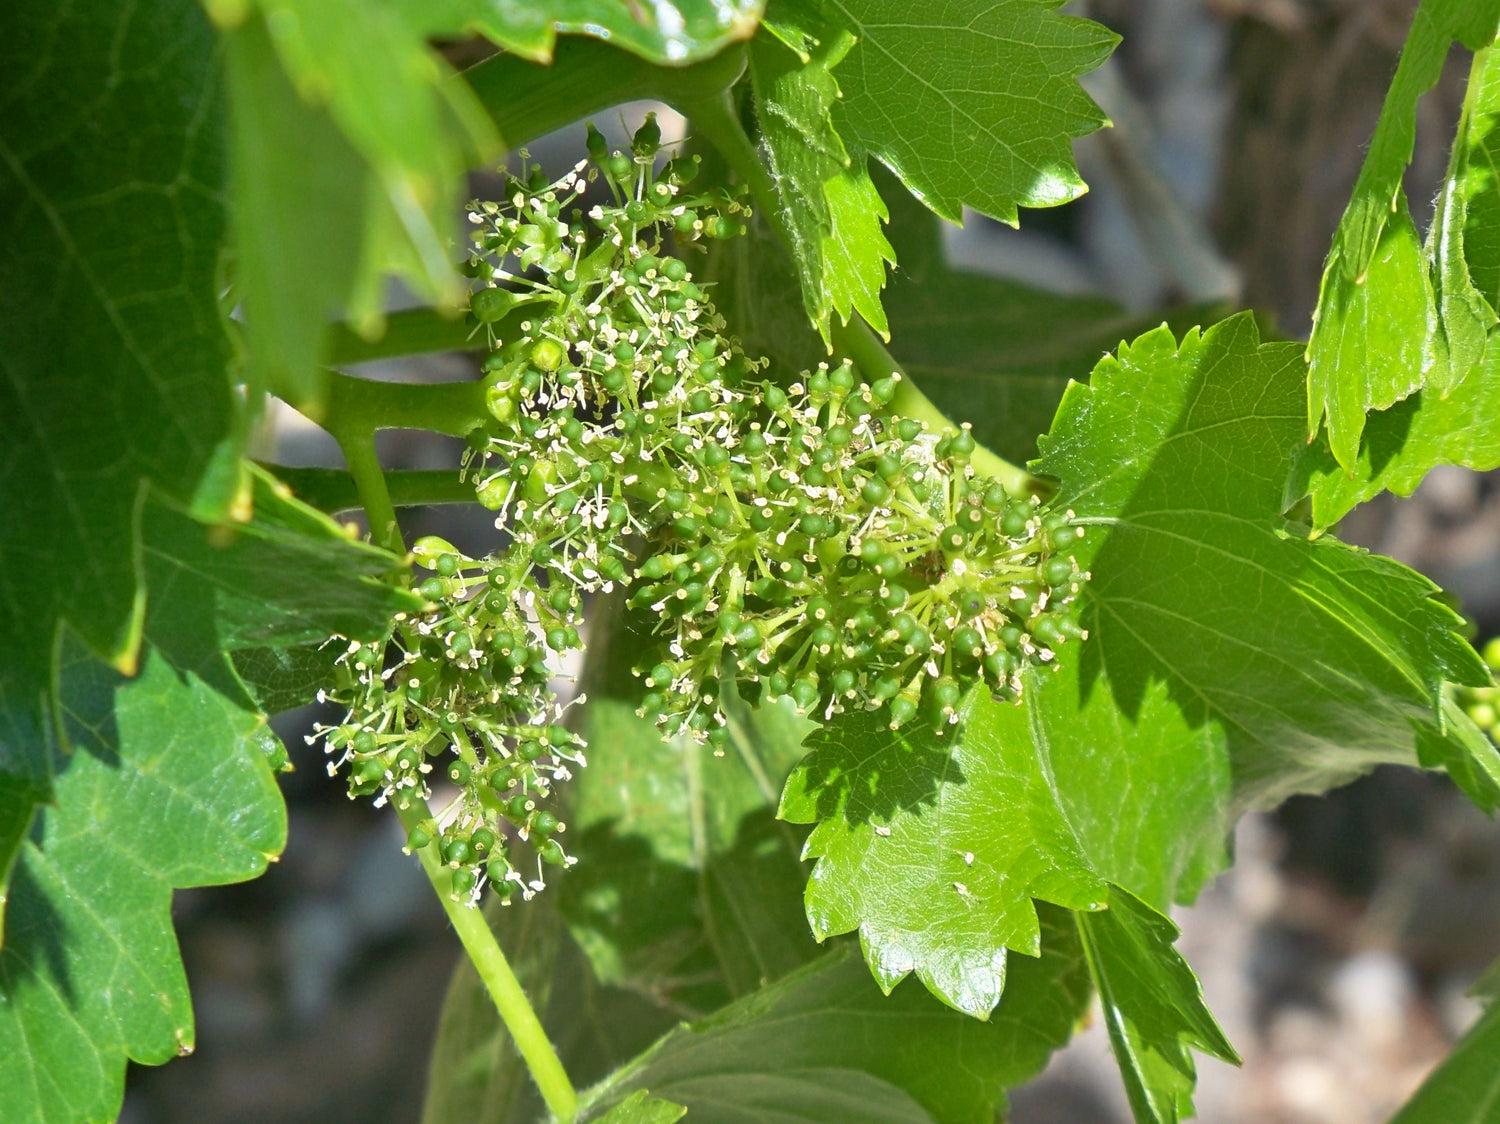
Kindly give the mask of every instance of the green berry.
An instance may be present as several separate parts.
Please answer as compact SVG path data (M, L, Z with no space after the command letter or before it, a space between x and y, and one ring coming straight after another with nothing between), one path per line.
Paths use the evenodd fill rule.
M983 654L983 640L978 631L968 626L963 626L954 632L952 638L953 649L956 654L977 659L981 658Z
M495 288L486 288L475 292L471 298L471 310L480 321L486 323L493 323L503 318L516 303L516 295L506 290Z
M442 854L444 862L450 865L457 866L469 862L473 857L473 852L468 840L460 835L445 840L442 847Z
M481 827L474 830L470 835L469 842L474 857L481 860L487 857L494 848L496 841L495 833L487 828Z

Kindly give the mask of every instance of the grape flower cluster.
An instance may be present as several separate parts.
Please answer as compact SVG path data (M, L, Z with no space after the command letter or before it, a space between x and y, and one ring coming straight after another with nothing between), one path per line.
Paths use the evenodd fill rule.
M1083 533L1066 511L1050 511L1034 497L1016 498L970 464L977 445L967 427L939 431L900 413L900 374L863 381L847 361L792 377L742 353L685 259L706 241L741 234L751 211L743 195L718 186L696 190L697 162L676 158L655 169L660 132L649 118L627 152L612 152L590 128L587 159L554 182L532 169L508 180L506 200L473 204L472 318L491 346L483 365L490 422L471 433L463 470L511 543L493 556L472 560L439 539L417 543L416 561L433 574L418 587L433 608L398 625L391 650L350 644L335 699L350 708L346 720L323 735L349 773L352 790L399 801L427 795L428 758L440 757L461 794L411 846L438 839L457 894L475 900L486 879L528 896L543 884L542 865L570 863L556 836L565 829L542 804L584 759L582 742L563 727L549 665L579 647L583 596L620 588L655 621L657 647L641 661L642 709L663 731L720 746L727 735L720 699L730 682L755 702L785 698L824 721L849 708L880 710L897 729L924 711L932 722L955 722L963 694L978 681L1004 699L1020 695L1023 670L1052 663L1059 645L1082 636L1075 600L1086 578L1067 551ZM537 849L537 878L523 878L512 859L513 836ZM600 179L611 198L584 209L583 194Z

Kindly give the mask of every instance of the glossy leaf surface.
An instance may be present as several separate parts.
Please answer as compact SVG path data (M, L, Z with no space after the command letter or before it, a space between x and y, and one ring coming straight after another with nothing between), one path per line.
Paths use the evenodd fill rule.
M997 3L943 0L915 9L900 0L817 0L826 36L844 30L856 40L836 71L842 95L833 118L845 145L870 153L892 169L914 195L943 217L959 222L964 205L1014 225L1018 206L1053 206L1075 198L1086 190L1073 162L1071 140L1101 128L1107 119L1077 84L1077 77L1098 67L1111 52L1118 37L1095 23L1058 14L1052 0L1001 0Z
M550 61L559 33L596 36L655 63L679 66L712 56L734 41L749 38L755 31L765 0L656 0L648 5L619 0L400 0L400 6L412 24L426 35L454 35L464 31L481 34L508 51L540 61Z
M1315 436L1326 417L1330 452L1339 466L1354 468L1368 409L1384 410L1426 384L1441 395L1467 376L1483 355L1485 331L1496 321L1468 277L1461 240L1464 221L1461 193L1446 192L1438 207L1430 244L1431 267L1420 245L1400 184L1414 148L1418 99L1438 81L1451 44L1456 40L1475 51L1488 46L1495 38L1500 5L1493 0L1425 0L1418 9L1355 188L1326 261L1312 338L1308 347L1307 431Z
M1500 123L1500 55L1492 48L1477 56L1450 166L1437 205L1437 220L1428 241L1428 268L1449 307L1412 329L1436 357L1459 356L1439 370L1403 401L1368 415L1354 461L1338 462L1324 435L1300 454L1289 499L1311 494L1315 524L1330 527L1353 507L1385 490L1408 496L1434 465L1452 463L1484 471L1500 464L1500 352L1492 310L1500 306L1500 182L1497 178L1497 127ZM1403 298L1401 289L1378 292L1367 282L1373 314L1386 316Z
M1195 726L1207 724L1225 737L1240 805L1275 802L1294 792L1324 790L1384 760L1413 762L1422 738L1440 736L1440 682L1483 683L1487 674L1459 632L1461 622L1426 579L1392 561L1326 539L1312 540L1279 518L1286 464L1301 441L1302 371L1296 344L1261 344L1253 320L1243 315L1177 342L1165 328L1145 335L1099 366L1089 387L1073 386L1065 397L1037 467L1060 480L1059 501L1094 526L1078 559L1093 573L1091 635L1083 668L1108 670L1115 701L1129 715L1158 681Z
M1192 1094L1197 1075L1189 1046L1236 1064L1240 1060L1205 1006L1200 985L1191 970L1172 945L1180 932L1169 919L1117 887L1112 887L1107 910L1077 915L1077 921L1116 1057L1136 1121L1172 1124L1193 1115Z
M797 37L817 52L800 57L780 38L763 32L752 45L750 70L763 152L779 197L782 222L789 233L808 316L818 326L826 342L833 314L846 323L855 312L883 334L888 330L879 292L885 284L886 266L896 258L882 228L887 208L870 178L866 154L848 149L834 127L833 114L841 96L834 69L855 43L847 29L829 33L816 24ZM793 17L796 5L779 5L783 20ZM808 32L815 30L827 36L827 42L818 44ZM783 25L778 32L786 36L791 29Z

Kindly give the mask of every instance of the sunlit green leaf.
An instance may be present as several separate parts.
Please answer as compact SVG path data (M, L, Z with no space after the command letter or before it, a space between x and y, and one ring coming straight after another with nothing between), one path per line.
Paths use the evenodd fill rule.
M6 946L0 953L0 1099L7 1124L75 1124L87 1120L113 1120L120 1108L126 1059L158 1064L193 1048L193 1012L169 913L173 888L239 881L257 876L284 844L286 812L255 733L260 723L191 675L183 676L149 648L140 676L129 682L76 650L62 671L61 699L74 751L52 759L54 801L40 812L13 877Z
M1409 352L1424 338L1437 357L1458 356L1441 370L1434 368L1409 398L1366 416L1355 460L1339 463L1324 435L1300 454L1289 499L1311 493L1315 524L1330 527L1353 507L1384 490L1409 495L1433 466L1453 463L1485 471L1500 464L1500 343L1493 326L1493 309L1500 306L1500 181L1497 177L1496 129L1500 124L1500 54L1492 48L1476 56L1469 92L1428 247L1432 275L1446 307L1426 324L1405 324L1406 339L1385 339L1393 354ZM1377 291L1371 280L1364 301L1376 316L1394 317L1403 289Z
M1034 898L1082 909L1104 902L1104 882L1115 882L1158 908L1193 893L1223 861L1222 840L1238 810L1333 786L1383 761L1415 762L1446 734L1437 717L1443 679L1485 682L1485 673L1429 582L1396 564L1327 540L1309 541L1279 519L1285 463L1302 439L1303 373L1295 344L1261 344L1252 319L1239 317L1178 342L1165 328L1150 333L1100 364L1089 387L1074 385L1065 397L1038 467L1059 480L1058 500L1088 532L1069 550L1089 573L1088 641L1063 645L1056 672L1032 675L1017 706L972 697L959 728L933 734L914 724L894 733L867 715L847 715L815 734L783 797L782 815L816 825L807 852L819 860L808 888L808 916L820 935L859 930L871 967L887 987L911 970L959 1009L983 1014L1002 992L1007 950L1035 950Z
M943 217L959 222L964 205L1014 224L1018 206L1052 206L1074 199L1085 190L1072 159L1072 140L1103 127L1107 119L1078 85L1077 77L1100 66L1118 40L1113 33L1089 21L1057 14L1057 0L960 1L914 7L899 0L816 0L826 28L847 30L856 41L836 70L841 96L833 121L846 146L868 152L887 165L918 198Z
M757 36L751 51L751 73L762 146L781 205L781 220L791 238L791 251L797 265L807 314L827 341L831 315L846 323L855 312L884 334L887 320L879 302L887 263L895 263L894 253L881 228L888 212L868 173L868 160L862 151L849 152L834 127L832 114L841 94L832 70L854 44L852 34L840 29L813 56L803 59L770 33Z
M1461 244L1464 219L1461 193L1446 192L1439 204L1427 256L1422 253L1400 184L1414 148L1418 99L1439 79L1451 44L1456 40L1475 51L1494 41L1500 4L1493 0L1424 0L1417 12L1354 191L1326 261L1313 334L1308 349L1307 431L1315 435L1326 417L1330 452L1339 465L1354 469L1367 409L1386 409L1425 385L1442 395L1471 372L1484 351L1483 337L1495 318L1470 281Z
M1237 1065L1238 1057L1204 1004L1201 985L1172 945L1180 932L1170 920L1118 887L1111 887L1107 910L1077 914L1077 921L1113 1047L1136 1121L1171 1124L1193 1115L1192 1093L1197 1079L1190 1046Z
M1240 804L1275 802L1294 792L1326 790L1381 761L1414 762L1422 738L1444 736L1438 716L1442 680L1483 684L1488 675L1461 635L1461 619L1435 598L1432 583L1395 562L1325 539L1313 540L1279 519L1286 462L1301 442L1302 367L1295 344L1262 344L1252 320L1242 315L1177 342L1167 330L1152 331L1100 365L1089 387L1073 386L1065 397L1038 467L1061 480L1059 500L1092 527L1078 558L1093 573L1085 673L1091 652L1110 677L1114 699L1128 715L1159 681L1195 725L1208 723L1226 737Z
M749 38L755 31L765 0L655 0L647 5L626 0L396 0L414 27L428 35L455 35L464 31L482 34L506 50L538 61L550 61L559 33L596 36L651 61L676 66L713 56L733 41Z

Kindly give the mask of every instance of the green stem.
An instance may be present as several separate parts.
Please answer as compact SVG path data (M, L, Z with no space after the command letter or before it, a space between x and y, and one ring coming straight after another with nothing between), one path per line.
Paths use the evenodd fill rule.
M328 370L321 398L309 399L284 386L273 387L273 393L343 442L340 436L397 428L424 430L461 437L487 420L486 384L479 381L432 383L408 383L377 381Z
M476 381L433 383L383 382L330 372L327 389L325 415L321 422L331 432L388 429L392 428L417 429L462 437L489 417L485 400L486 384Z
M475 489L472 482L463 480L451 469L429 470L388 470L384 474L392 505L398 509L407 507L474 503ZM340 469L262 464L264 468L289 487L299 499L325 512L334 513L362 506L358 490L351 473Z
M690 116L696 129L709 139L728 164L750 189L757 207L789 252L795 243L777 200L773 182L743 127L731 96L727 93L679 107ZM855 313L846 324L832 318L833 350L854 362L870 382L885 376L899 376L897 394L891 405L897 414L917 419L940 431L959 428L929 400L910 376L905 373L867 322ZM1044 483L979 443L970 461L978 473L995 478L1013 495L1027 495L1047 490Z
M442 865L436 840L416 852L467 954L481 978L543 1098L559 1124L571 1124L577 1114L578 1096L542 1025L481 910L455 900L450 892L451 875ZM426 801L416 800L397 810L402 825L409 833L432 816Z
M405 549L400 528L373 441L373 431L368 429L351 431L341 430L332 432L342 450L370 525L372 541L397 554L404 554Z

